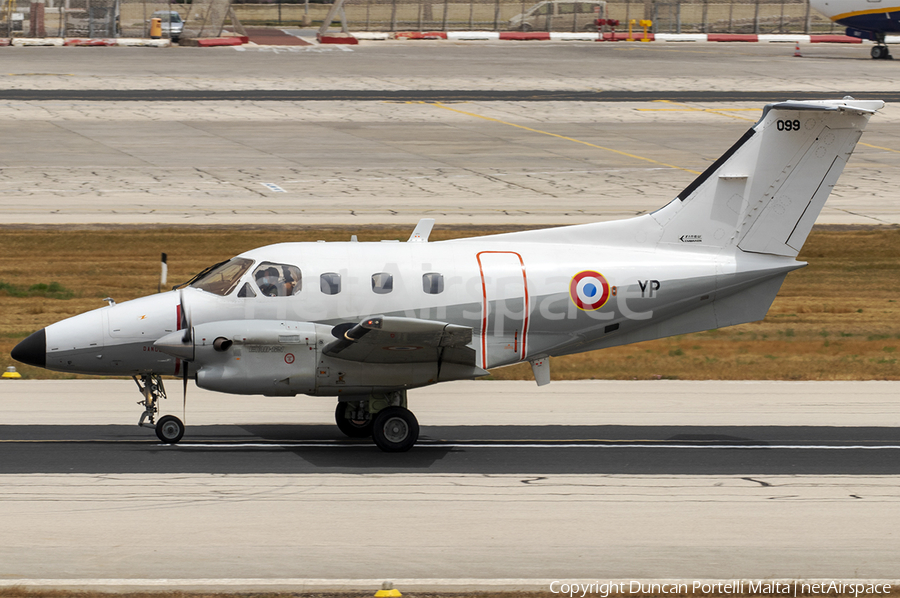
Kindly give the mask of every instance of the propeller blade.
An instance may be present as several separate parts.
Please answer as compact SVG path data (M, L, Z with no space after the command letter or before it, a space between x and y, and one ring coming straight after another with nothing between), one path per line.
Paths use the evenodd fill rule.
M162 287L166 286L167 278L167 254L162 252L161 257L161 273L160 282L158 286L158 292L161 292Z
M188 362L183 360L183 415L182 419L183 423L186 423L186 394L187 392L189 375L188 370Z
M192 342L192 323L188 313L187 313L184 299L183 290L179 290L179 297L181 313L181 324L184 331L182 342L186 344Z

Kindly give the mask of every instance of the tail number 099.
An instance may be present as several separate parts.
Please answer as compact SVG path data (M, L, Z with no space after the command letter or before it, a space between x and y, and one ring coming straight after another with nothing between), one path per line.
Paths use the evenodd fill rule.
M797 118L793 120L777 120L776 125L778 131L800 131L800 122Z

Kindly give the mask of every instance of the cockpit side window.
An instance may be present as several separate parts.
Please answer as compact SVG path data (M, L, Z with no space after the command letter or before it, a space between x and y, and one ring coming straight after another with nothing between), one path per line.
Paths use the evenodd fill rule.
M250 259L236 257L215 267L200 276L189 285L192 287L197 288L217 295L224 296L229 294L233 291L240 279L253 263Z
M253 289L249 282L245 282L238 293L238 297L245 298L249 298L256 297L257 293Z
M254 279L262 295L267 297L286 296L296 295L301 290L302 284L301 272L298 267L291 265L267 262L263 262L254 270Z

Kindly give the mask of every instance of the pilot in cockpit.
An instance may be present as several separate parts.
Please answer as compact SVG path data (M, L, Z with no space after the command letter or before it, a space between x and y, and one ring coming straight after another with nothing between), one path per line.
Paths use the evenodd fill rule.
M284 297L293 295L300 290L300 270L293 266L263 262L254 273L256 284L264 297Z

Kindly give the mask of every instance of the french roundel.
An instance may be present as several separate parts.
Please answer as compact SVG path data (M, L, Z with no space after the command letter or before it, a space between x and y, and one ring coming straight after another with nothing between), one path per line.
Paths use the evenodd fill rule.
M569 290L570 296L575 305L583 310L596 310L603 306L608 300L610 295L610 285L603 275L595 271L582 271L574 276L571 281Z

